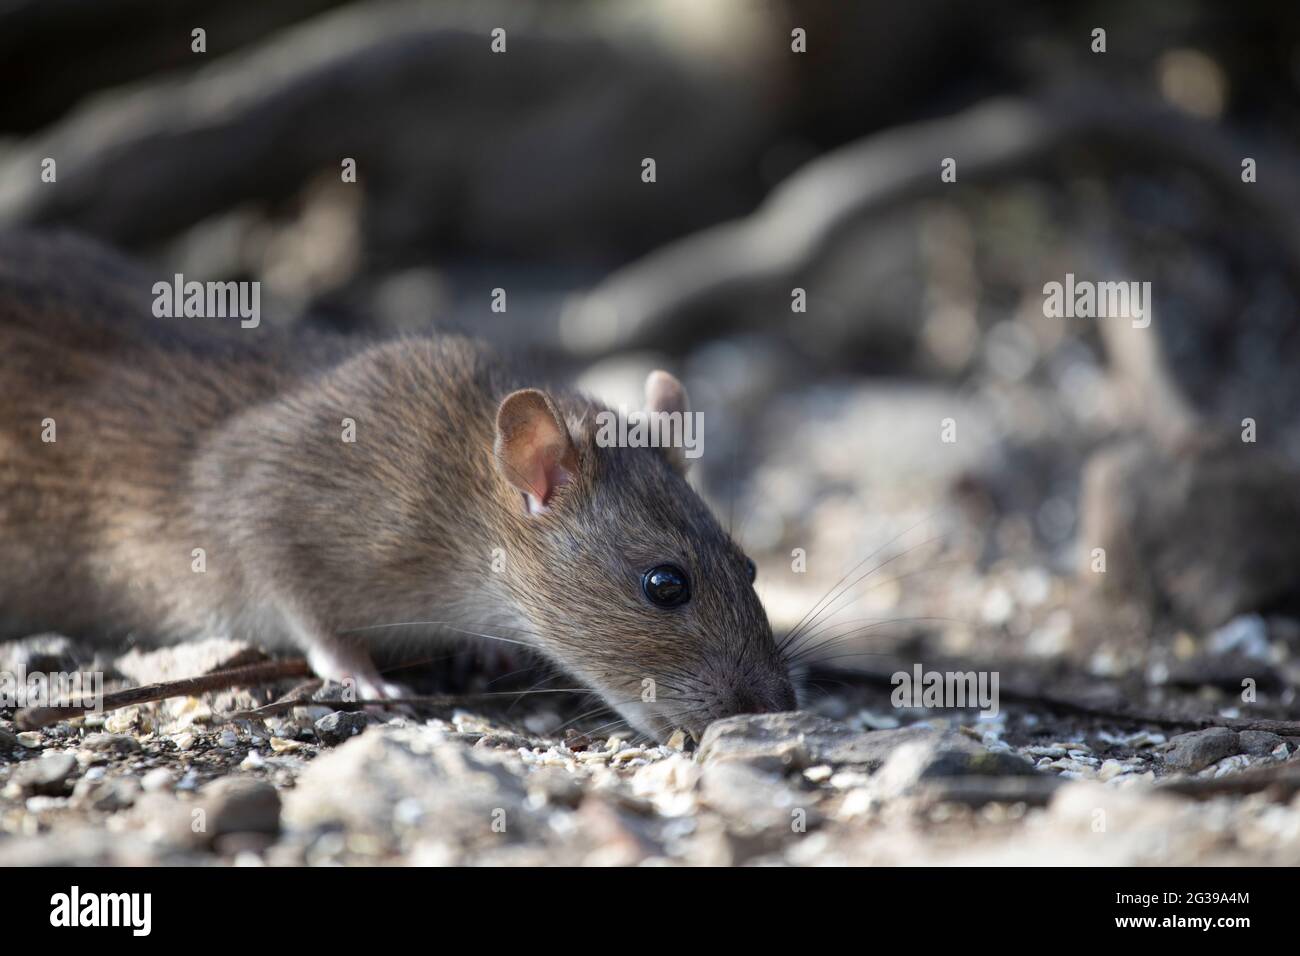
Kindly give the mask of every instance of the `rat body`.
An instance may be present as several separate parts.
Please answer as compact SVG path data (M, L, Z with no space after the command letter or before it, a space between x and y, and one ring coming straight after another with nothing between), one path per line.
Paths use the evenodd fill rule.
M796 697L752 582L752 566L684 479L684 460L670 449L603 447L596 441L598 403L576 393L539 391L535 377L508 365L483 344L449 335L366 343L350 337L292 334L211 318L154 319L149 308L152 277L93 245L63 237L11 236L0 238L0 627L6 637L52 628L74 635L171 641L220 634L300 647L320 677L355 680L363 696L392 694L371 663L367 643L400 631L405 638L482 637L526 644L590 686L640 730L661 739L678 726L698 734L709 721L732 713L791 709ZM647 385L649 411L687 411L685 392L672 376L655 372Z

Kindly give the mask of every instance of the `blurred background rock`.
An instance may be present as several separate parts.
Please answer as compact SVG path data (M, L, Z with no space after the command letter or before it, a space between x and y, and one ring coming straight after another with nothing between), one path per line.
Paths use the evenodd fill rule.
M523 350L614 404L635 402L646 370L662 363L681 373L705 419L705 455L692 477L760 563L759 587L779 624L791 625L864 557L816 622L838 656L917 642L946 653L1082 659L1097 673L1144 672L1202 652L1211 636L1286 669L1295 649L1300 537L1295 475L1300 451L1300 7L1270 3L801 2L797 0L667 0L504 2L145 0L10 0L0 8L0 225L77 229L133 253L168 277L261 280L268 319L371 334L455 329ZM1151 281L1155 321L1142 331L1121 320L1045 318L1043 283L1079 279ZM1257 160L1258 182L1242 183L1242 158ZM57 160L57 183L40 181L43 158ZM939 181L944 158L957 159L957 182ZM1244 417L1256 421L1258 442L1239 441ZM655 159L657 182L641 182L643 158ZM506 30L506 53L491 51L492 29ZM792 52L792 30L806 30L807 53ZM494 288L507 290L507 312L491 310ZM1089 565L1096 547L1111 561L1103 575ZM807 311L792 312L792 289L806 290ZM206 31L206 53L191 52L193 29ZM342 182L343 159L356 160L357 182ZM1106 53L1092 52L1094 28L1106 30ZM956 422L956 443L940 441L945 418Z

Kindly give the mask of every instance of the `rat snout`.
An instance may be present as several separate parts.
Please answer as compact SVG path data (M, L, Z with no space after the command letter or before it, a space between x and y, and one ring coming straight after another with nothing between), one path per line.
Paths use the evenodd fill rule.
M769 687L743 686L733 688L722 695L714 705L714 719L741 714L754 714L784 711L795 709L796 700L793 688L787 678Z
M704 692L703 704L684 707L677 701L646 705L624 703L618 708L628 720L644 732L662 741L668 739L673 730L680 728L697 742L701 741L708 726L714 721L737 715L771 713L795 710L798 706L796 692L788 675L782 670L764 676L746 675L746 679L727 682L712 681L697 689Z
M785 673L779 672L759 678L751 676L747 680L726 686L715 697L697 724L686 728L697 740L701 738L705 729L713 721L737 715L771 713L795 710L798 706L796 694L792 683Z

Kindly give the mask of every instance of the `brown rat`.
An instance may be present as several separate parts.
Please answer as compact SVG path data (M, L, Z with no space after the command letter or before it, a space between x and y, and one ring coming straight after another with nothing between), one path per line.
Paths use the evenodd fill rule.
M683 456L658 448L603 447L596 439L599 404L574 392L539 390L536 377L507 365L484 344L449 335L367 343L344 337L292 335L215 318L153 319L149 309L152 278L97 247L68 237L10 236L0 238L0 624L8 636L51 628L74 634L173 640L224 633L262 643L288 642L301 648L321 677L356 679L364 695L390 692L372 666L366 644L395 623L410 637L491 635L529 645L595 690L637 728L660 739L679 726L697 734L718 716L794 708L795 694L752 582L752 565L685 481ZM687 411L685 391L672 376L656 372L647 384L651 411Z

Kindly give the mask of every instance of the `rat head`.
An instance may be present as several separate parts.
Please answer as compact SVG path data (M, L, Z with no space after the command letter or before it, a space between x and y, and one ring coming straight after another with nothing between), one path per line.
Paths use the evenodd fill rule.
M789 710L797 706L793 688L764 611L753 588L755 568L684 479L687 460L681 447L619 447L595 419L613 412L579 399L565 413L545 392L529 388L507 395L498 408L495 454L508 516L509 556L502 574L511 599L536 633L540 648L560 665L586 682L636 728L662 740L678 726L698 737L710 721L732 714ZM647 382L647 411L666 424L690 415L685 389L668 373L653 372Z

